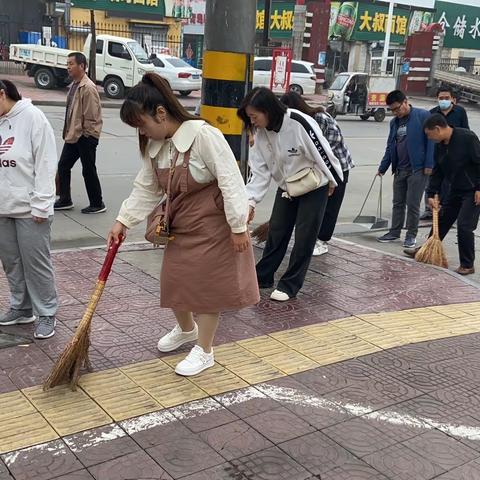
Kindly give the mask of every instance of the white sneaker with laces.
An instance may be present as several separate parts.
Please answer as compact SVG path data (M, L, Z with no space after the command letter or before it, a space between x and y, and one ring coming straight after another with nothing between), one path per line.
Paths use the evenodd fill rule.
M312 256L320 256L324 254L328 253L328 245L326 242L319 240L317 240L313 252Z
M273 291L270 297L270 299L281 302L287 301L291 298L286 293L276 289L276 290Z
M178 324L174 327L172 331L163 336L158 342L157 347L160 352L169 352L174 350L178 348L182 345L188 342L196 341L198 338L198 326L194 321L194 329L189 332L184 332Z
M211 353L205 353L202 347L195 345L185 359L183 360L176 366L175 371L178 375L187 376L192 376L197 374L213 366L214 366L214 354L212 349Z

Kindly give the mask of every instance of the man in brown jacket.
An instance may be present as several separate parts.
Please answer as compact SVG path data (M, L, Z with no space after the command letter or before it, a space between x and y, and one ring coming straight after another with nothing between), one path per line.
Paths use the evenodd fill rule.
M67 68L70 76L73 80L67 98L67 106L63 133L64 145L58 166L59 188L59 200L55 203L54 210L69 210L74 207L71 196L71 170L79 157L82 164L82 172L90 203L88 207L81 209L82 213L89 214L105 212L106 208L102 198L102 192L96 168L96 152L103 122L99 95L96 86L86 75L87 59L82 53L76 52L68 55Z

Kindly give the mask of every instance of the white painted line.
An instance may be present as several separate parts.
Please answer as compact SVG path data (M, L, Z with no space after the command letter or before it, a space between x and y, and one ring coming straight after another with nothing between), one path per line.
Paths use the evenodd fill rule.
M169 410L177 419L182 420L193 418L205 415L215 411L226 410L223 406L212 398L205 399L187 403L173 408Z
M126 436L126 432L116 424L111 424L103 428L103 430L99 436L98 429L89 430L63 438L65 442L73 452L80 452L90 447L95 446Z
M253 387L248 388L216 396L214 398L221 403L227 407L244 403L250 400L257 399L266 399L268 396L261 392L257 389Z
M418 71L427 72L431 70L430 67L412 67L411 66L410 71Z
M5 463L8 467L12 466L17 460L26 460L31 452L38 451L42 453L48 453L54 456L57 456L63 454L68 454L68 450L66 446L62 441L57 439L53 441L40 444L22 449L3 455L2 456Z
M148 414L131 419L120 422L121 427L130 435L153 428L171 423L177 421L177 420L172 414L167 411L160 411Z

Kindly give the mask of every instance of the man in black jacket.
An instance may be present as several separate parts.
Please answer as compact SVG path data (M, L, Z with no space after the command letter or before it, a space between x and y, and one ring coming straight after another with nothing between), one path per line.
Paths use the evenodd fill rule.
M437 113L444 115L448 123L451 127L455 127L469 129L468 117L466 111L462 106L458 105L453 89L448 85L443 85L437 91L437 97L438 105L429 111L433 114ZM426 193L425 195L425 209L420 218L422 220L428 220L432 218L432 212L428 205L428 198ZM441 190L441 196L446 196L448 193L449 186L447 181L444 181Z
M450 190L446 198L442 200L439 222L439 234L442 240L456 220L460 266L456 272L462 275L474 274L475 247L474 238L474 231L477 227L480 211L480 142L476 134L469 130L461 128L452 128L443 114L434 114L424 122L424 130L429 139L437 143L435 147L435 162L433 171L427 190L430 207L436 206L434 196L440 193L442 181L447 180L450 184ZM409 250L404 252L413 257L416 250Z

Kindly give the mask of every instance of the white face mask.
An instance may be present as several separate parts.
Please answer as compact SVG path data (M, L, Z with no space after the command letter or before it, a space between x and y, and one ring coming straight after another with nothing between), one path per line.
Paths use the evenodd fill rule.
M451 107L452 103L451 100L439 100L438 103L441 110L447 110Z

